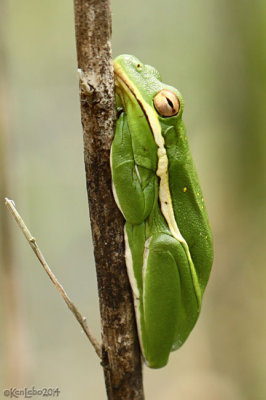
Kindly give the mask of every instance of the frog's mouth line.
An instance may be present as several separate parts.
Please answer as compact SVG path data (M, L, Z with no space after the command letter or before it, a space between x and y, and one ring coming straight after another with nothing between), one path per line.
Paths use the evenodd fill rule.
M142 97L138 91L130 82L127 78L126 76L117 64L115 62L114 66L115 78L115 83L118 88L122 87L125 92L127 93L128 97L133 97L140 107L144 114L152 132L154 137L154 127L153 127L151 122L147 111L145 106L151 107L145 102L145 101ZM122 102L123 106L124 110L125 109L125 105L124 103L123 96L119 96Z

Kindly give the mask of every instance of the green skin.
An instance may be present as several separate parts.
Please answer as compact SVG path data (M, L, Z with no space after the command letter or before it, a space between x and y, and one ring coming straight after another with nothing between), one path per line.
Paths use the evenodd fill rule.
M119 115L111 151L111 165L114 197L125 218L126 263L133 294L140 345L145 362L150 368L160 368L167 364L170 352L180 347L189 335L199 315L203 293L208 280L213 258L212 238L200 185L188 145L185 129L182 119L183 100L179 92L174 88L161 82L159 74L152 66L142 64L136 57L129 55L120 55L114 61L117 102ZM165 88L177 96L180 106L177 115L164 117L157 112L154 103L154 96ZM166 150L167 170L160 175L158 165L160 157L159 146ZM155 130L159 130L163 145L158 146ZM173 215L175 228L168 222L167 211ZM161 196L161 190L170 196L166 202ZM162 211L164 202L167 212Z

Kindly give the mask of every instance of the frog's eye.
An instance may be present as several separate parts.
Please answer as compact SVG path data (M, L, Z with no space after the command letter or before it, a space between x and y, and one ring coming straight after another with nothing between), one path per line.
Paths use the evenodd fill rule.
M170 117L178 114L180 107L180 103L178 98L176 94L169 90L163 89L155 95L154 100L153 98L154 105L157 111L161 116L166 117Z

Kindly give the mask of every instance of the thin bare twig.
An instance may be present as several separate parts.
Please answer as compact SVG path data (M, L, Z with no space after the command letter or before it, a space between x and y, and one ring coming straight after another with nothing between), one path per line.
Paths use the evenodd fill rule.
M7 207L21 229L23 233L41 264L58 291L69 308L81 326L83 330L93 346L98 356L101 358L101 346L97 340L92 333L87 324L86 319L80 313L76 307L70 299L66 292L62 286L59 282L47 263L35 239L30 232L22 218L16 209L14 201L7 198L5 198L5 203Z

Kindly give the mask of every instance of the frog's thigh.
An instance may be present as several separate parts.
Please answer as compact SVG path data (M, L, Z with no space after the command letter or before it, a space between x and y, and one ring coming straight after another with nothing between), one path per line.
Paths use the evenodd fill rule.
M147 345L147 358L150 364L160 367L166 364L171 350L173 346L179 347L186 338L194 323L195 317L195 306L197 310L196 298L193 288L193 284L188 266L187 257L181 244L172 237L166 234L155 234L150 242L146 253L147 257L146 264L144 271L144 320ZM175 342L180 341L179 345Z

